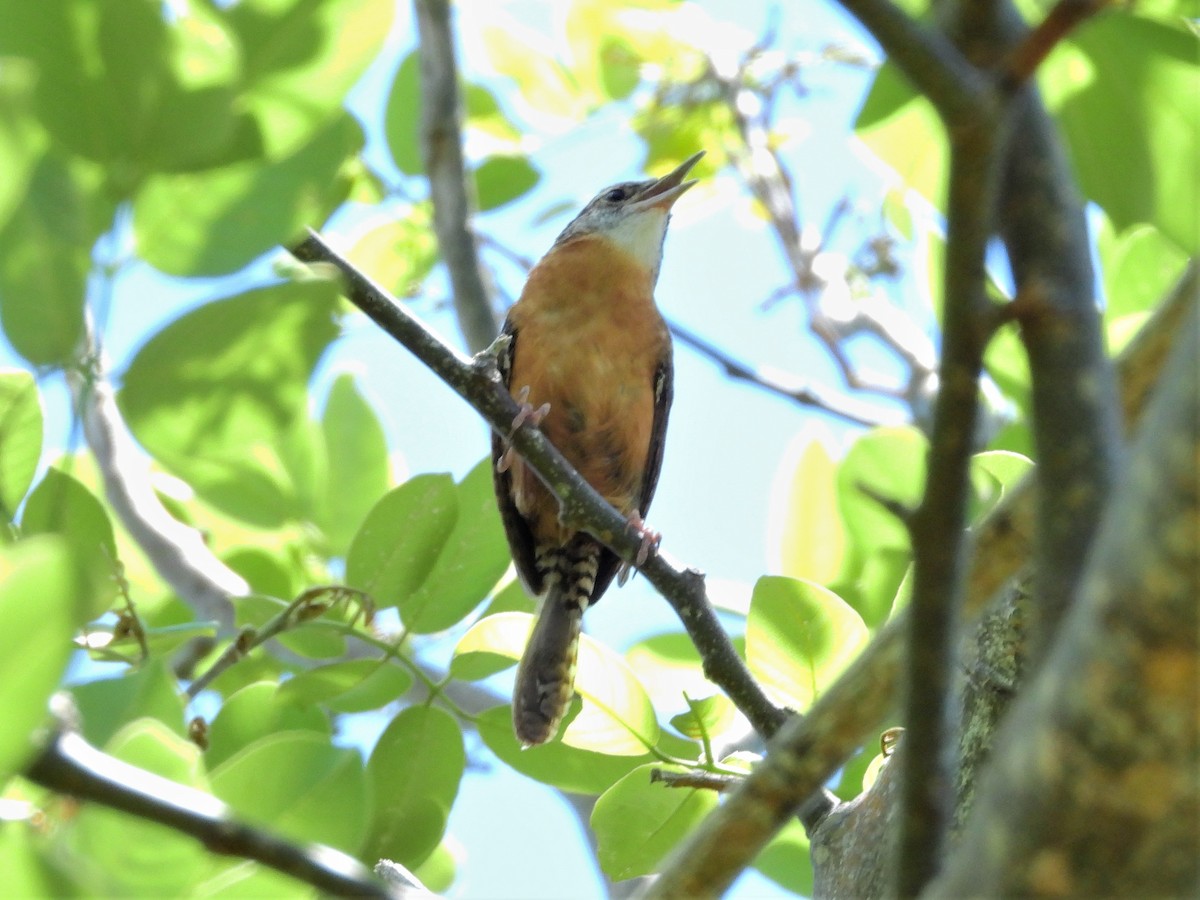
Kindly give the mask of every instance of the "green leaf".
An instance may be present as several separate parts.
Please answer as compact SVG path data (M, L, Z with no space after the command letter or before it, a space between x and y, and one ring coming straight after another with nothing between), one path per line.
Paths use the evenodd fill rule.
M291 154L267 163L257 159L193 173L152 176L135 198L133 222L139 256L164 273L179 276L218 276L235 272L266 252L301 236L306 226L318 228L345 199L350 183L341 170L363 145L362 129L348 113L341 113Z
M918 96L893 63L885 62L878 70L854 126L857 137L876 157L893 169L905 185L922 196L938 209L943 208L948 162L948 150L944 130L932 105L928 100Z
M873 428L854 443L839 467L837 481L840 508L848 531L859 553L865 554L882 547L908 549L909 539L903 523L862 490L863 485L886 498L913 507L919 502L924 485L925 461L927 441L919 430L907 427Z
M395 5L389 0L323 0L319 2L281 2L277 0L242 0L226 8L225 14L243 46L244 70L240 100L259 121L267 155L274 160L291 153L312 138L330 119L339 117L346 95L378 53L388 33Z
M617 756L574 747L557 740L524 749L514 736L511 707L504 705L485 711L475 722L481 739L496 756L515 770L538 781L572 793L598 795L634 768L651 762L655 759L648 752L638 756Z
M358 390L354 375L344 374L336 379L330 390L321 423L327 466L320 523L329 541L331 555L343 556L371 507L388 488L390 477L387 445L383 430L373 408Z
M972 457L972 473L973 481L983 481L986 487L981 496L977 496L977 508L973 513L972 520L977 521L1003 499L1004 495L1019 483L1034 467L1033 462L1023 455L1007 451L997 450L978 453Z
M995 331L985 351L984 362L986 370L1007 397L1013 400L1026 416L1030 412L1031 404L1030 393L1031 379L1027 354L1020 337L1017 323L1006 323Z
M433 707L410 707L397 715L380 737L366 766L376 804L364 858L389 858L409 867L419 864L438 846L463 775L466 760L461 731L449 713Z
M146 718L152 719L181 737L186 735L184 719L185 705L176 680L162 660L155 660L139 669L131 671L121 677L89 681L70 688L81 717L83 735L93 746L104 747L121 727L136 720Z
M736 721L736 709L728 698L721 693L701 699L689 701L689 711L672 717L670 721L672 726L683 735L694 740L710 739L728 729Z
M29 180L35 165L45 151L47 138L36 118L34 106L34 89L37 77L36 66L9 55L0 71L0 171L4 171L7 177L0 181L0 231L26 194Z
M432 224L432 210L429 203L422 202L362 234L348 252L348 258L380 285L402 298L418 293L438 258L438 247Z
M55 862L55 844L49 841L31 821L9 821L4 828L0 828L0 869L5 875L5 892L12 897L70 897L75 895L76 886Z
M96 804L84 804L73 826L74 849L89 862L89 888L99 895L157 897L186 895L206 873L209 863L208 855L196 840L171 828ZM105 748L106 752L124 762L181 784L203 790L206 786L197 748L154 719L140 719L124 727Z
M583 699L582 710L562 731L558 740L573 747L615 755L638 756L656 744L660 733L656 715L644 688L624 659L614 651L585 634L581 638L574 689ZM496 657L519 660L532 628L533 616L512 612L492 615L476 623L460 640L455 650L456 671L467 671L475 674L494 665ZM483 659L468 658L458 663L459 657L484 653Z
M492 12L491 17L503 22L484 26L482 33L485 51L492 66L499 74L513 80L520 95L533 113L552 118L558 122L578 120L586 113L586 101L566 68L555 56L550 42L543 36L510 16L501 20L498 14Z
M274 682L263 681L252 684L236 692L225 701L209 726L209 746L205 755L209 770L215 770L228 759L257 741L279 732L310 731L326 739L331 733L331 727L325 715L315 707L300 707L278 696L278 685Z
M401 172L407 175L420 175L423 171L423 161L420 142L421 93L419 55L414 49L403 58L395 73L386 103L384 129L387 145L394 163Z
M0 729L0 784L6 783L10 775L21 768L34 749L30 735L47 719L48 700L59 684L71 652L71 637L75 622L76 585L70 547L59 537L40 537L0 547L0 709L4 709L4 727Z
M747 624L746 647L748 668L766 687L798 712L804 712L850 663L867 643L870 634L860 616L834 593L814 583L766 575L756 585Z
M277 527L300 511L281 456L288 429L301 417L307 418L308 381L315 364L337 332L332 316L337 300L336 288L330 283L314 281L271 286L201 306L169 324L142 347L128 368L118 400L128 425L144 447L188 482L201 496L225 512L262 527Z
M433 852L413 872L417 879L427 890L436 894L444 894L450 891L456 877L461 850L443 840Z
M27 500L22 519L22 529L28 535L54 533L62 535L69 542L82 583L90 585L91 606L77 611L77 625L106 611L116 593L113 578L118 562L113 528L103 505L74 477L56 468L50 468Z
M417 627L424 606L415 610L417 621L409 621L405 605L433 569L439 553L454 529L459 515L457 492L450 476L443 474L425 474L413 478L387 494L374 505L351 543L346 562L346 580L348 585L367 592L380 607L399 605L406 628Z
M716 693L717 687L704 676L701 659L691 639L681 631L654 635L632 646L625 654L626 660L642 684L646 686L658 709L687 708L683 696L704 697Z
M0 256L0 321L13 348L34 365L62 365L71 359L83 334L83 313L91 248L94 241L89 205L101 207L80 172L53 156L46 156L32 169L27 194L0 233L4 251Z
M409 629L418 633L436 632L455 625L482 601L509 567L510 554L495 501L490 456L478 463L456 488L457 515L453 528L445 539L433 565L418 587L400 605L401 617Z
M361 758L357 750L334 747L328 735L307 731L276 731L248 745L211 772L212 792L246 819L269 826L272 831L296 840L321 843L354 855L359 851L366 833L367 816L363 815L371 802Z
M905 549L885 547L877 549L866 556L856 573L852 583L830 585L863 619L867 626L873 629L884 623L894 611L894 600L899 586L910 566L911 554Z
M480 619L500 612L520 612L531 613L536 610L536 601L528 595L520 581L514 577L503 587L495 591L491 600L481 613Z
M813 867L809 842L803 826L797 819L792 818L755 859L753 865L764 875L784 888L800 896L809 897L813 895Z
M1039 84L1064 134L1075 174L1085 195L1103 207L1119 231L1137 223L1150 222L1188 253L1200 246L1200 185L1195 175L1195 160L1200 157L1200 124L1193 99L1200 90L1200 78L1196 66L1198 47L1196 36L1184 22L1168 24L1115 9L1084 23L1071 39L1060 44L1039 69Z
M823 584L833 581L842 570L846 554L846 540L838 505L836 482L837 466L820 440L811 440L803 446L793 467L780 473L772 493L770 543L778 548L778 572L796 578L804 578Z
M500 106L493 93L486 86L470 83L464 86L464 104L467 115L466 125L468 129L484 134L502 145L518 147L522 138L521 132L512 122Z
M291 597L299 593L300 587L295 566L281 556L260 547L243 546L235 549L222 557L223 562L245 579L254 593L274 598Z
M43 435L43 417L40 394L32 374L20 369L0 369L0 515L11 521L18 507L32 483L40 457Z
M1154 227L1147 225L1133 226L1117 236L1108 222L1101 226L1097 247L1102 263L1106 302L1105 307L1106 321L1128 315L1152 311L1180 276L1187 262L1187 256Z
M484 212L506 205L530 191L540 181L540 174L525 156L490 156L474 170L479 207Z
M37 96L39 116L46 128L68 149L105 165L117 190L127 194L148 171L179 169L200 164L217 154L232 137L234 86L239 66L237 47L218 14L204 3L182 2L173 5L171 18L164 16L158 0L129 0L119 3L87 3L25 4L9 0L0 6L7 29L0 50L29 58L38 66Z
M522 612L500 612L482 618L471 627L459 640L454 649L449 674L461 680L481 680L512 666L518 659L529 632L528 620Z
M650 772L656 768L675 773L687 773L689 769L673 765L648 765L635 769L606 791L596 802L591 818L591 825L598 843L597 857L602 870L614 881L652 873L665 856L715 808L718 802L715 792L688 788L674 788L650 781Z
M297 674L280 685L278 693L281 700L299 705L317 703L323 703L338 712L360 712L379 708L399 698L412 685L412 676L397 664L382 660L361 659L344 661L317 667Z

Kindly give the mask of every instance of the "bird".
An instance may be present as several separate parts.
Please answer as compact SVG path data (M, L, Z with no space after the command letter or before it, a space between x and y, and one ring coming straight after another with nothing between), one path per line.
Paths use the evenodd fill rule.
M496 359L501 381L521 406L510 433L527 422L535 424L593 488L627 518L632 532L642 539L639 566L661 538L643 524L658 482L673 391L672 343L669 330L653 299L672 205L697 181L684 179L704 153L700 151L660 178L614 184L601 190L563 230L548 251L530 271L521 294L507 314L501 333L508 337ZM622 566L620 558L591 535L569 528L560 520L558 501L513 451L503 434L492 434L494 491L517 573L528 592L541 600L534 627L517 669L512 708L514 734L524 748L553 739L571 700L584 610L598 601Z

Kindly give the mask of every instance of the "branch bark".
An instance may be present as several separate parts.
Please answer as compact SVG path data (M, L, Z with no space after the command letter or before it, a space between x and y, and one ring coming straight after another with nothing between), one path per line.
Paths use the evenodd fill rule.
M956 897L983 891L994 895L1180 896L1192 893L1200 881L1200 766L1196 711L1200 706L1200 622L1195 594L1200 564L1200 478L1196 465L1200 454L1200 387L1195 368L1200 352L1200 298L1193 305L1143 424L1126 476L1108 505L1074 605L1061 635L1031 687L1018 698L995 743L991 764L978 791L976 810L943 877L933 886L931 897Z
M237 821L228 806L207 793L181 785L102 753L71 731L54 731L23 774L30 780L53 791L100 804L159 823L198 839L209 851L252 859L333 895L385 898L394 897L356 860L339 851L318 844L303 847Z
M449 273L457 318L466 344L471 352L477 352L489 345L497 333L499 325L481 267L474 236L469 226L472 204L468 190L469 179L462 153L462 102L447 0L413 0L418 32L421 79L421 137L423 161L428 178L440 253Z
M106 497L120 520L160 576L195 613L199 619L217 620L219 635L232 633L234 622L232 598L249 594L248 583L211 553L199 532L174 518L162 504L151 486L148 465L126 428L97 350L88 336L78 367L67 371L67 381L89 447L95 459L104 484Z

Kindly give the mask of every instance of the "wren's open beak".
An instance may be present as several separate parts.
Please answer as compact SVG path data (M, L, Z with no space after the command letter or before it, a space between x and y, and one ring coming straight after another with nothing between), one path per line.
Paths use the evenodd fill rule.
M687 174L704 155L705 151L701 150L686 160L670 173L651 183L630 207L644 210L654 208L659 208L667 211L679 197L698 181L683 181Z

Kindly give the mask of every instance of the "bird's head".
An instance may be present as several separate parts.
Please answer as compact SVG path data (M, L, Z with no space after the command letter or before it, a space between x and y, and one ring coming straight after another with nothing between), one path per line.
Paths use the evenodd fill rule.
M697 182L683 179L704 154L701 150L686 160L675 169L661 178L615 184L601 190L566 227L555 241L555 247L584 236L600 237L611 241L650 271L652 282L656 281L662 257L662 249L671 207L678 198Z

